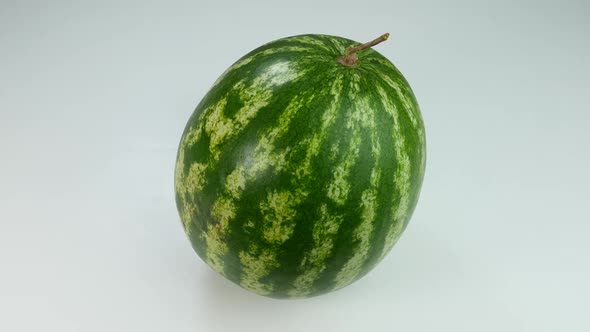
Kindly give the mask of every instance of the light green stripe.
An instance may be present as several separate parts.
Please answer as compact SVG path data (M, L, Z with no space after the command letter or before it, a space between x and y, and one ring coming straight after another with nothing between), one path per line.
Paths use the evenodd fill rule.
M255 156L250 160L246 159L240 167L245 167L246 187L248 182L256 180L257 174L271 167L276 171L284 169L286 165L286 156L289 152L288 148L277 152L274 145L276 140L285 135L295 114L306 101L311 101L312 97L297 95L290 102L280 116L278 125L268 130L260 139L257 146L250 152L245 154ZM292 220L294 216L294 208L307 193L300 190L293 194L285 192L280 193L275 192L267 196L267 201L259 206L264 214L269 212L269 217L262 221L263 235L266 241L273 244L282 243L292 235L294 224ZM267 294L271 291L273 286L260 283L260 278L264 277L273 269L279 266L275 252L265 251L261 254L259 248L252 245L247 251L241 251L239 255L242 268L242 273L240 277L240 285L259 294ZM245 227L253 227L248 222ZM255 259L260 255L265 255L260 259ZM273 220L273 216L279 219Z
M224 112L227 102L226 98L222 98L216 103L208 108L202 120L205 124L204 129L210 137L209 148L212 157L208 164L197 164L195 180L198 185L194 188L193 192L201 190L204 185L205 178L203 175L208 168L213 169L219 160L221 151L218 147L240 133L256 115L259 110L268 104L273 95L273 87L295 80L305 72L295 71L288 62L278 62L265 68L264 72L260 73L250 86L245 87L244 80L233 86L232 90L239 93L243 105L233 118L225 117ZM235 200L239 198L246 185L247 177L254 178L254 173L262 168L260 155L258 153L254 166L246 170L244 165L239 165L226 179L224 191L217 199L213 206L212 216L217 219L217 224L211 224L202 235L207 245L207 259L211 266L219 273L223 273L223 256L227 253L228 247L222 240L227 234L229 222L235 215ZM264 161L269 165L277 166L284 163L284 155L276 155L269 153L273 150L271 146L261 146L267 149L268 154L264 156ZM225 210L216 210L216 204L223 206ZM185 180L189 184L191 182L190 174Z
M313 231L312 232L314 244L310 251L306 252L300 266L303 273L298 276L293 283L293 288L287 293L293 297L302 297L308 295L313 291L312 287L314 282L318 279L326 267L325 261L330 255L332 251L334 243L334 236L336 235L343 220L342 216L330 214L326 204L322 204L320 208L320 220L314 223Z
M312 46L312 47L317 49L318 48L326 52L331 52L332 50L325 42L315 37L309 36L297 36L299 37L292 39L295 41Z
M224 265L223 258L227 252L228 248L223 238L228 229L230 220L235 217L236 207L232 199L222 194L213 204L211 215L216 219L217 223L210 223L206 232L204 232L203 237L207 245L207 250L206 254L208 264L216 271L221 274L224 274Z
M246 160L245 163L247 178L254 180L259 172L263 171L272 166L275 171L281 171L286 165L286 154L290 152L289 148L277 152L274 145L275 141L285 135L296 112L300 110L302 106L310 97L299 95L293 98L280 116L278 124L265 133L260 139L254 150L254 157L250 160Z
M239 199L246 185L245 171L242 166L239 166L231 172L226 178L225 187L226 192L234 199Z
M244 105L237 112L233 119L225 117L223 112L226 105L226 98L223 98L210 109L205 119L206 123L205 128L210 137L209 150L217 161L222 150L217 147L240 133L256 115L258 111L268 104L273 96L273 89L288 82L294 82L306 72L302 70L295 70L290 62L285 61L274 63L266 67L254 80L250 86L245 87L244 81L240 81L231 90L238 92Z
M242 251L239 255L240 262L243 267L242 274L240 281L241 286L260 295L267 295L271 293L274 285L260 282L260 279L268 275L272 269L279 266L274 253L269 249L259 250L256 245L251 245L248 251Z
M284 46L276 48L270 48L256 53L250 56L242 58L225 70L222 74L214 83L211 88L211 90L213 89L228 76L231 72L235 71L256 60L260 58L282 52L309 52L311 49L304 47L291 45L289 46ZM313 55L311 54L307 54L306 57L307 58Z
M374 111L369 107L369 103L365 100L360 99L356 106L357 112L362 112L366 114L362 117L360 117L358 122L365 128L370 128L371 151L374 162L374 166L371 172L370 181L370 187L362 192L360 208L362 209L361 216L361 222L353 232L353 238L357 243L352 256L343 266L336 276L335 281L335 289L343 287L349 284L363 271L363 267L371 248L371 244L370 240L374 227L375 213L377 206L378 185L381 177L381 171L378 164L380 159L381 147L375 129L376 124Z
M353 101L355 101L360 91L360 83L361 77L359 73L358 72L354 72L353 74L349 76L350 80L349 81L349 89L347 93L348 98Z
M405 91L400 87L400 85L393 81L386 73L378 71L373 71L378 74L383 81L390 87L394 89L398 98L402 104L403 108L410 120L414 129L418 129L419 124L418 119L420 117L419 110L415 107L414 107L413 103L409 98Z
M273 87L298 78L303 73L296 73L287 63L281 62L268 67L266 71L256 78L250 86L245 87L244 81L237 82L229 93L238 92L243 105L233 118L228 118L223 114L228 100L224 97L208 107L201 114L197 126L189 128L184 136L179 149L179 155L176 166L175 183L176 189L183 204L183 211L180 216L186 230L190 232L188 225L192 220L196 208L189 198L201 191L206 183L206 171L214 168L219 160L221 151L218 147L231 138L239 134L256 115L261 108L267 105L273 94ZM203 130L208 133L210 138L209 149L213 158L207 163L194 163L189 166L188 174L184 172L185 162L185 150L199 143ZM209 239L214 246L216 236L205 234L201 235Z
M260 140L254 151L254 158L245 165L247 179L255 180L258 173L272 166L275 171L281 171L286 165L285 159L289 149L277 151L274 145L275 141L286 134L288 130L295 113L299 111L304 104L314 101L315 95L299 95L293 98L280 117L277 125L269 130ZM289 193L277 193L269 194L268 201L261 206L264 215L269 216L263 222L263 234L267 242L276 244L285 242L292 234L294 224L288 221L295 217L289 211L299 204L301 199L307 196L307 192L299 190L289 197ZM334 97L334 101L322 116L322 126L317 136L313 136L306 152L306 161L304 165L305 169L298 169L295 173L302 177L307 175L311 159L318 154L321 143L325 138L329 129L333 125L338 114L343 78L338 76L332 85L330 92ZM241 285L254 291L261 292L269 291L273 286L269 285L260 290L259 279L278 266L275 253L268 252L264 263L256 263L252 266L253 262L248 259L240 260L243 266L241 280ZM240 253L240 257L248 258L256 256L258 248L254 247ZM357 153L351 152L348 164L352 164ZM283 212L278 212L279 218L274 218L278 214L270 208L273 207ZM357 152L360 138L355 143ZM274 201L283 203L277 204L270 202Z
M187 235L191 235L192 229L190 226L198 208L192 201L192 197L193 193L200 191L205 183L205 177L202 175L206 168L206 164L194 163L190 165L187 172L184 171L185 165L185 147L188 146L195 137L194 130L191 129L181 142L175 168L175 190L182 204L182 208L180 217Z
M347 113L346 124L349 129L355 127L355 124L363 128L370 128L371 130L375 129L376 125L374 118L374 110L371 109L369 101L367 97L358 97L355 101L355 107L356 111L351 112Z
M326 111L322 114L320 130L312 135L312 138L306 143L308 148L307 148L305 160L301 164L295 171L295 173L297 180L301 181L305 178L311 175L311 162L319 153L321 146L327 137L329 130L333 126L340 111L341 99L341 95L343 87L343 75L337 75L334 80L330 88L331 101Z
M361 139L359 131L355 131L351 133L352 137L344 161L335 167L334 172L334 176L327 189L327 197L333 201L338 205L342 205L345 203L349 193L351 184L348 180L352 166L354 165L357 159L361 141Z
M371 247L370 238L374 228L375 210L377 206L375 188L371 187L371 189L365 190L362 194L360 207L362 208L361 223L353 232L353 239L358 243L355 247L353 256L346 262L336 276L334 289L338 289L350 284L363 269L363 265L365 262Z
M334 172L334 176L327 189L327 196L337 204L342 205L346 202L351 186L349 179L351 169L358 159L361 140L360 132L361 128L375 128L374 112L370 109L369 104L365 97L358 98L353 93L352 98L358 99L355 104L356 106L352 109L347 110L345 115L346 119L346 128L350 131L351 139L344 161L335 167Z
M405 142L404 137L401 131L399 120L399 111L394 103L381 86L376 86L379 93L385 110L392 117L393 123L393 143L397 163L397 167L394 176L394 183L395 191L400 197L399 204L392 206L392 223L387 232L384 247L380 259L382 259L391 249L395 244L401 235L405 219L407 216L410 200L409 194L410 186L410 178L411 166L409 157L405 149Z
M301 197L286 191L277 192L276 190L267 194L267 200L260 202L260 209L263 216L262 232L266 242L275 245L280 245L290 238L294 230L295 226L294 220L296 216L296 211L295 206L300 203Z
M304 272L295 279L292 289L288 292L290 296L295 297L304 296L312 292L312 288L314 281L318 279L321 273L325 268L325 261L330 254L333 246L334 239L333 237L337 232L342 221L342 217L331 215L326 204L322 204L320 211L320 219L314 222L313 235L314 242L312 247L309 251L305 253L300 268ZM331 86L330 93L333 99L326 111L322 114L320 130L313 135L308 147L305 160L295 173L299 181L307 179L311 174L311 160L318 155L321 147L327 137L328 133L334 124L340 111L341 99L341 95L343 87L343 75L338 75Z
M215 160L218 160L219 152L216 147L223 142L226 137L233 131L233 125L232 120L224 116L223 113L227 103L226 97L222 98L215 104L207 110L207 114L204 118L205 126L205 131L210 137L209 149Z

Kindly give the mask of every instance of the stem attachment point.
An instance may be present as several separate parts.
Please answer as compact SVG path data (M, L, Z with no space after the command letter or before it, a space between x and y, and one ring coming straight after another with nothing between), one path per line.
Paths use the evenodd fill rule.
M351 67L358 65L358 56L357 52L369 48L378 44L388 39L389 37L389 33L385 33L379 37L369 42L360 45L355 47L351 46L346 48L345 55L341 56L336 59L340 64Z

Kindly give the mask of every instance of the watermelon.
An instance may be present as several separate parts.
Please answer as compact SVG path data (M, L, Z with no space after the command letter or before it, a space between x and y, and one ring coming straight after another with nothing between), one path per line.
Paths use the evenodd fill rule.
M251 51L228 68L211 87L189 119L180 141L175 170L175 190L177 206L184 229L195 251L212 269L238 285L257 294L277 298L293 298L314 296L341 288L361 278L381 261L394 245L406 227L417 203L425 169L426 150L423 120L415 97L407 81L391 62L371 47L387 39L388 34L365 44L331 35L309 34L278 39Z

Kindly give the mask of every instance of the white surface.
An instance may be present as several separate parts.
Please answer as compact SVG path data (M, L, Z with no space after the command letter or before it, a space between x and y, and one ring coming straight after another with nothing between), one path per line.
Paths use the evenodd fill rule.
M0 331L523 331L589 331L590 281L589 147L590 27L588 1L553 2L474 1L428 2L357 1L352 4L303 0L280 4L273 1L200 4L196 1L126 2L0 2ZM182 230L173 199L173 171L177 144L189 115L215 79L232 63L252 48L277 38L304 33L329 33L365 42L388 30L392 38L376 48L398 66L412 85L421 106L427 129L428 165L421 199L408 229L390 255L364 279L340 291L308 300L279 301L252 295L217 276L194 254Z

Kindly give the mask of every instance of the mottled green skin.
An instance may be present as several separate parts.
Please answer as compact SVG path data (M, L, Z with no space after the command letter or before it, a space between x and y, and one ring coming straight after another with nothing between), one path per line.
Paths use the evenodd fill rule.
M388 60L371 48L359 52L359 64L354 67L343 66L335 60L347 47L358 43L344 38L322 35L304 35L280 39L257 48L239 60L223 74L199 104L188 122L180 143L175 180L177 206L186 231L197 254L217 271L236 284L259 294L277 298L315 296L344 286L362 277L380 261L403 232L417 203L425 166L425 143L423 123L416 100L406 80Z

